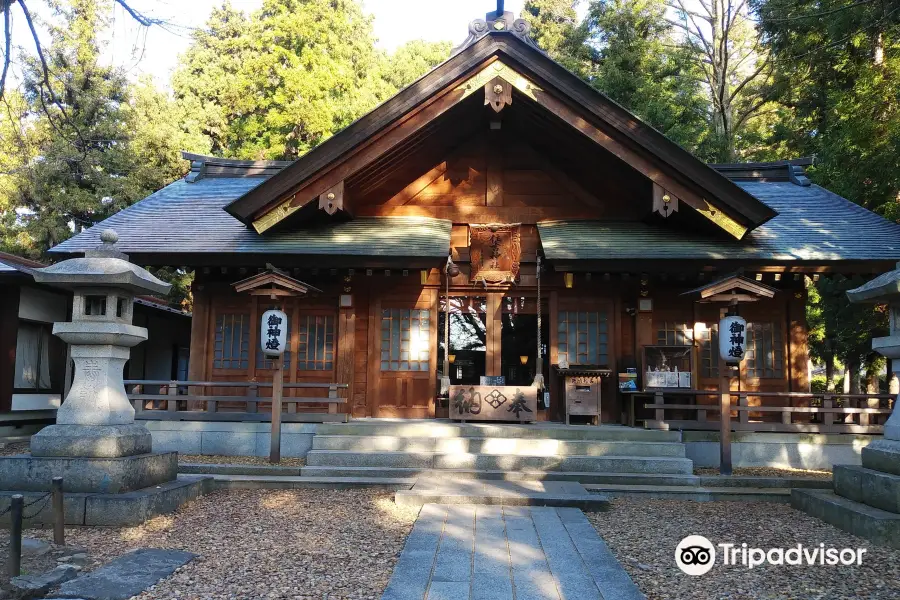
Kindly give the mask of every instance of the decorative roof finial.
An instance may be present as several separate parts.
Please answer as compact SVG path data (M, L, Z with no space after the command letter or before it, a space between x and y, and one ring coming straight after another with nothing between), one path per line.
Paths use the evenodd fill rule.
M116 246L119 236L115 230L109 228L104 230L100 234L100 238L101 244L93 250L89 250L85 252L85 257L90 258L118 258L124 260L128 260L128 256L120 251Z
M454 56L490 33L508 33L513 35L530 46L544 53L542 49L529 37L530 29L530 24L522 18L516 19L513 13L504 10L504 0L497 0L497 10L486 14L485 19L476 19L470 22L468 36L464 42L452 50L451 56Z

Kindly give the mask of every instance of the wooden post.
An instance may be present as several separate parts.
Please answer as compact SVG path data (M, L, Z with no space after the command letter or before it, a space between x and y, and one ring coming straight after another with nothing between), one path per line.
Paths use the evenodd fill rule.
M21 566L22 536L24 501L24 496L20 494L16 494L11 497L10 530L10 535L8 565L8 574L10 578L20 576Z
M823 412L822 417L822 429L823 433L831 432L835 413L829 412ZM826 395L823 399L823 408L828 409L833 408L834 402L832 396Z
M662 392L658 391L654 393L654 404L660 406L664 405L664 396ZM665 421L665 408L655 408L655 416L657 421L661 422Z
M283 360L282 356L278 356L273 362L274 368L272 394L271 438L270 453L270 463L279 463L281 450L281 419L283 388L283 381L282 366Z
M749 410L740 410L739 413L739 423L749 423ZM739 404L741 407L748 408L749 406L749 400L747 394L741 394L739 397Z
M64 512L63 481L63 477L54 477L51 482L52 488L52 506L54 521L54 543L59 546L65 545Z
M167 395L173 397L177 396L177 383L173 381L168 384L167 389ZM177 411L177 399L170 399L166 401L167 403L167 412L173 412Z
M721 394L721 401L720 406L721 410L720 423L720 475L732 475L731 429L730 400L731 395L730 390L725 389Z

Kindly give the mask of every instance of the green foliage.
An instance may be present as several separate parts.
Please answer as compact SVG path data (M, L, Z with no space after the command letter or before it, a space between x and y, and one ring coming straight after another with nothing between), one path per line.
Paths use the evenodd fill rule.
M586 22L588 34L587 43L594 49L593 60L587 74L590 84L627 108L687 149L702 155L709 128L706 122L706 103L696 67L686 48L672 45L673 31L665 17L666 5L662 0L599 0L591 4Z
M449 55L449 44L429 44L418 40L400 48L393 59L375 48L371 20L354 0L266 0L260 10L248 17L226 4L213 12L205 30L198 31L172 81L178 102L199 120L203 133L211 139L214 154L254 159L292 159L302 155L412 81Z
M858 373L861 366L877 371L883 364L883 358L871 349L871 338L888 334L888 313L883 306L874 307L863 304L850 304L846 292L865 283L861 277L849 278L839 275L829 278L822 278L814 285L809 285L806 315L809 329L809 346L811 358L827 365L833 365L836 359L842 362L853 373ZM858 384L855 378L851 383L855 388Z
M900 219L900 101L900 8L894 3L843 0L825 5L813 0L757 0L760 22L769 40L783 92L779 100L788 112L776 132L776 140L796 154L816 157L816 167L809 172L814 181L868 208L878 211L895 220Z

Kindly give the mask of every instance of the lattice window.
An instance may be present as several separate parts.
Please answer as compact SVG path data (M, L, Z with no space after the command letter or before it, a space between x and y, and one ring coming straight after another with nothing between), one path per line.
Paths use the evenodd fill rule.
M291 335L292 327L290 310L285 312L288 315L286 327L286 339L287 341L285 350L282 356L283 362L282 368L286 370L290 368L292 355L291 349ZM256 369L274 369L274 361L266 358L265 354L262 351L261 340L257 339L256 352ZM282 307L271 305L267 307L260 307L260 314L268 310L284 310ZM260 335L262 335L262 329L260 329Z
M700 361L700 377L709 378L719 378L718 324L708 324L708 326L699 331L698 337Z
M560 311L558 315L558 357L560 361L567 361L571 365L608 365L608 320L606 312L588 312Z
M747 323L747 348L745 358L747 376L751 378L771 378L778 379L784 377L784 348L781 325L777 323Z
M429 370L430 334L430 314L428 310L386 309L382 311L381 328L381 371L425 371Z
M213 367L224 369L247 369L249 364L249 353L250 331L249 314L243 313L225 313L217 315L216 320Z
M657 344L673 346L676 345L693 345L693 326L691 323L668 321L664 321L658 325L657 336Z
M298 370L309 370L328 371L333 369L334 359L335 317L327 315L301 315L299 320L298 339Z

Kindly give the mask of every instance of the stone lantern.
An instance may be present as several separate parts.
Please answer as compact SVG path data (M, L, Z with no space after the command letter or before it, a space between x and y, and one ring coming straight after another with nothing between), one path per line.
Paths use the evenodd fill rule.
M894 396L894 411L884 426L884 437L873 441L861 450L861 465L834 465L833 470L833 491L793 488L791 498L792 506L856 535L896 548L900 548L900 455L900 412L897 408L897 385L892 382L891 391ZM891 360L892 368L900 355L900 262L896 270L881 275L860 287L847 291L848 299L854 303L887 303L890 311L890 331L888 336L872 339L872 348Z
M134 295L145 293L166 293L170 286L134 264L114 248L118 236L110 229L101 234L102 245L81 258L73 258L33 272L36 282L72 290L74 295L71 321L54 323L53 333L69 343L74 366L74 377L71 389L57 412L57 424L45 428L31 438L31 453L0 457L0 522L13 494L25 494L26 502L38 500L51 488L52 477L62 477L66 496L65 523L88 525L136 525L156 515L173 511L183 503L204 493L210 480L207 476L177 475L177 452L153 452L150 430L134 421L135 411L128 400L123 381L123 369L133 347L148 337L147 329L132 325ZM52 515L46 507L27 522L47 524Z
M861 286L847 292L847 296L852 303L860 303L887 304L889 313L889 336L872 339L872 349L889 359L888 377L890 381L900 355L900 262L896 269L881 275ZM891 393L895 395L894 404L894 411L886 423L884 429L884 438L870 444L868 448L863 450L863 462L872 468L900 475L900 413L896 405L897 396L896 383L893 383Z
M115 249L117 234L110 229L101 234L102 246L80 258L71 259L34 271L34 278L39 283L70 289L74 292L71 321L54 323L53 333L69 344L75 367L72 387L57 413L57 423L32 436L31 451L34 456L118 457L150 453L151 437L146 427L134 423L134 410L127 397L123 382L123 368L130 355L130 348L147 339L147 329L132 324L134 295L144 293L166 294L171 287L140 267L128 261L126 256Z

